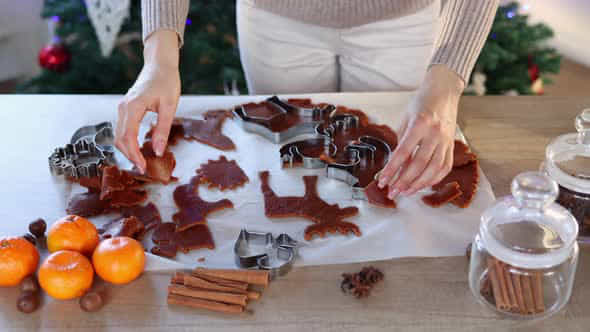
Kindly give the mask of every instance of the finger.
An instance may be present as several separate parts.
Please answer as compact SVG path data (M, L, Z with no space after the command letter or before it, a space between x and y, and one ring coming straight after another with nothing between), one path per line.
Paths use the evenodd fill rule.
M435 180L443 173L445 165L444 165L447 152L447 148L439 145L435 151L430 161L427 165L424 170L413 182L413 183L407 191L406 189L406 194L411 195L427 186L431 186L432 184L436 183Z
M115 138L114 142L117 149L119 150L128 158L126 146L124 145L123 134L124 123L125 113L125 103L121 102L118 106L118 115L117 122L115 130Z
M138 140L139 126L142 119L146 112L146 106L136 101L131 102L127 103L127 106L124 118L122 130L123 130L122 137L123 142L122 143L127 151L126 156L132 161L142 174L145 172L146 162L140 151Z
M443 166L439 174L432 179L431 183L427 184L431 186L436 184L443 180L450 172L452 170L453 160L453 152L454 144L451 144L449 148L447 150L445 154L445 158L443 164Z
M388 185L388 197L398 197L396 196L400 193L398 189L390 185ZM406 160L400 169L404 169L408 167L411 161L410 157L409 159ZM392 179L396 180L399 176L400 175L399 172L394 176L394 178Z
M397 180L391 184L392 187L398 190L398 192L403 193L410 188L414 180L419 177L422 172L423 172L430 161L437 146L438 146L438 142L430 140L421 145L407 167L402 170ZM392 200L394 197L391 197Z
M379 188L384 188L387 184L391 185L395 175L399 170L401 165L410 158L421 138L422 131L419 125L414 127L410 130L407 130L396 148L392 154L392 156L380 175L378 184Z
M176 102L160 102L158 113L158 117L157 121L152 137L154 150L157 156L162 156L166 148L167 143L177 104Z

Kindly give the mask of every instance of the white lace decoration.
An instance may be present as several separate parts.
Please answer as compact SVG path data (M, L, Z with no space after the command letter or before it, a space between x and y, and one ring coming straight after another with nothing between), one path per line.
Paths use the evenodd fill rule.
M130 7L130 0L85 0L88 15L96 33L100 46L102 55L107 58L111 53L114 47L123 22L129 15Z

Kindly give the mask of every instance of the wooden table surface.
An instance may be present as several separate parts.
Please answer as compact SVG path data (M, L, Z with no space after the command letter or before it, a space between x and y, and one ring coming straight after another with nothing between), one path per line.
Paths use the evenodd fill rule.
M339 288L340 273L358 271L364 264L339 265L297 268L286 277L272 283L260 300L252 305L253 313L233 316L167 306L165 296L170 274L147 273L135 282L123 286L109 287L108 303L100 312L91 314L80 311L77 301L46 301L41 310L29 315L20 314L15 307L17 289L2 289L0 305L0 330L32 330L117 331L131 330L152 331L184 331L195 330L218 331L366 331L478 330L590 331L590 248L582 248L572 299L563 311L544 321L532 324L503 319L479 305L471 294L467 282L467 261L465 257L429 258L408 258L377 262L373 264L384 271L385 279L368 299L358 300L342 294ZM544 148L551 139L558 135L574 131L573 122L575 115L585 107L590 107L590 98L512 97L464 97L461 102L459 122L464 132L481 161L481 166L492 184L497 196L508 195L511 178L520 172L537 169L544 156Z

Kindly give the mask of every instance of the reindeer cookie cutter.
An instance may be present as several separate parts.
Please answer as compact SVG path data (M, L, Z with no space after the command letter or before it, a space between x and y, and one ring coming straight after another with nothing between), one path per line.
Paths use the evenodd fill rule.
M282 143L297 136L315 133L316 127L335 109L335 105L327 105L323 107L319 107L307 108L291 105L280 100L276 95L267 99L265 104L272 108L273 114L266 116L249 115L247 110L248 104L237 106L233 111L244 130L250 132L258 134L266 138L276 144ZM291 126L284 126L290 122L294 124Z
M257 268L270 271L271 279L284 275L289 272L297 255L298 242L288 235L283 233L276 238L271 233L255 232L251 232L245 229L242 229L234 246L234 253L237 266L244 268Z
M99 176L101 166L115 163L115 149L113 145L114 138L112 124L109 122L104 122L96 125L85 126L78 129L71 138L69 143L62 147L57 147L48 159L50 172L54 175L62 175L73 178L88 177Z

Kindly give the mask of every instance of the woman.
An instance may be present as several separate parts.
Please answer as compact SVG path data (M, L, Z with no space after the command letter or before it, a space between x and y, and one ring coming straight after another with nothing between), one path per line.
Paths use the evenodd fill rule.
M400 142L379 178L379 187L388 186L388 196L392 199L401 194L408 195L438 182L451 170L458 101L489 31L498 5L498 0L237 0L237 23L241 58L250 94L270 94L348 91L400 91L418 89L406 112L398 132ZM120 104L115 145L143 172L145 161L139 150L137 138L139 123L147 111L158 112L158 120L153 137L155 153L163 153L180 94L179 55L190 0L142 0L142 12L144 47L144 66L136 81Z

